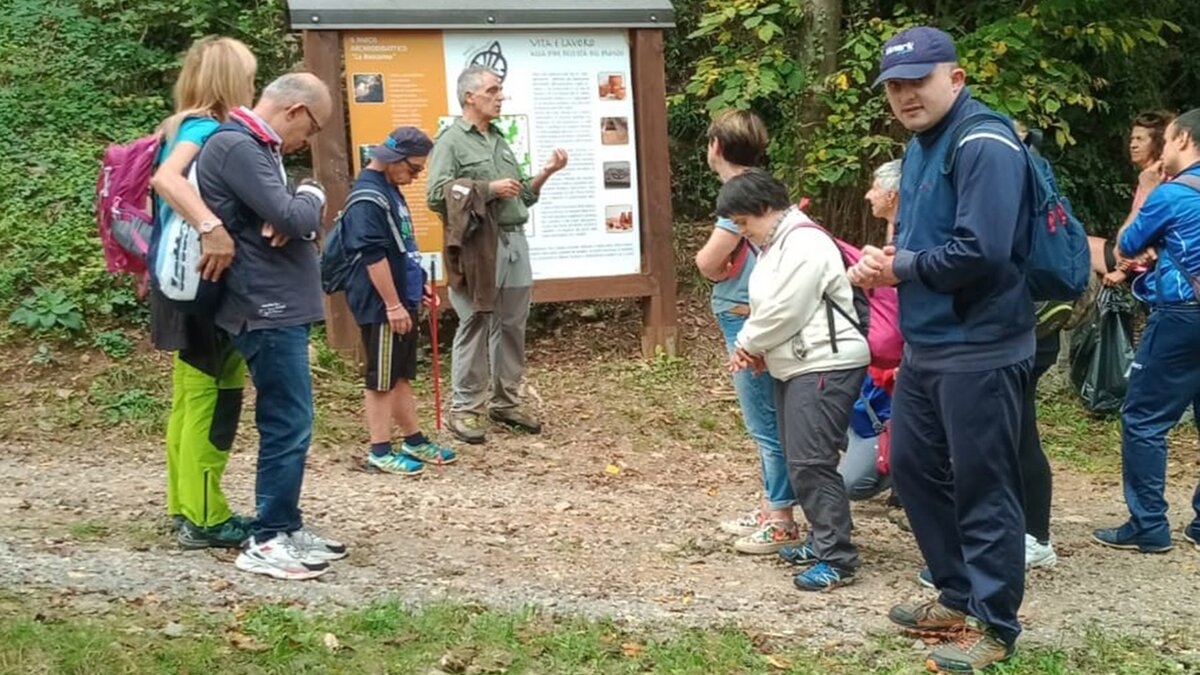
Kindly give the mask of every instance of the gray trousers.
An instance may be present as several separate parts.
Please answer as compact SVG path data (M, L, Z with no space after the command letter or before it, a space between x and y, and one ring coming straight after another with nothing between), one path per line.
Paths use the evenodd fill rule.
M505 240L499 243L497 261L497 297L493 312L477 313L469 296L450 289L449 298L459 320L453 342L451 371L452 387L451 412L469 412L481 414L489 410L511 409L520 405L519 388L526 367L525 336L532 294L532 280L527 241L522 232L508 232Z
M851 426L847 434L847 448L838 470L842 476L850 501L858 501L868 499L877 495L891 486L890 476L879 473L876 464L878 445L878 437L866 438L860 437Z
M806 519L810 523L813 546L819 560L841 569L854 570L860 565L857 549L851 541L852 526L849 499L843 478L838 471L840 454L846 443L846 433L854 401L858 398L865 374L865 367L857 369L800 375L776 384L776 400L779 436L788 465L792 487Z

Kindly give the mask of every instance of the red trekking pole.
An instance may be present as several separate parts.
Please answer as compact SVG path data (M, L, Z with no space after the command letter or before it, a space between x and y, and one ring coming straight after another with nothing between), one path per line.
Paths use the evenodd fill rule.
M437 290L437 283L435 273L435 261L431 260L430 265L430 283L432 294L430 306L431 338L432 342L433 376L433 381L435 408L435 429L440 432L442 428L442 418L440 380L440 367L438 333L438 306L440 301Z

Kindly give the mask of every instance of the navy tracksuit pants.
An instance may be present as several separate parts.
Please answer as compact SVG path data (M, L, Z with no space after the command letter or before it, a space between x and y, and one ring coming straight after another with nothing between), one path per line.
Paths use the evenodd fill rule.
M1171 538L1165 496L1167 457L1167 434L1178 422L1189 404L1200 397L1200 308L1195 305L1167 305L1153 309L1144 331L1132 369L1122 413L1122 455L1124 491L1135 534L1148 539L1169 543ZM1200 484L1192 498L1196 524L1200 524Z
M1023 598L1025 571L1023 492L1018 449L1022 425L1022 400L1030 382L1031 360L998 369L969 373L940 373L903 366L899 373L893 402L891 466L894 485L945 606L966 613L987 624L1006 642L1014 642L1021 630L1017 614Z

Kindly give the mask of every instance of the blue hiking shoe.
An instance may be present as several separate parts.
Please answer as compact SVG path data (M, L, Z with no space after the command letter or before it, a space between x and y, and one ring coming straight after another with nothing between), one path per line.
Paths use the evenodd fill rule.
M933 580L932 573L929 567L925 565L917 576L917 580L920 585L927 588L937 590Z
M1197 551L1200 551L1200 520L1197 520L1187 527L1184 531L1183 536L1189 542L1193 544Z
M367 461L368 468L384 472L406 476L416 476L421 474L424 469L423 464L418 460L403 454L391 453L381 456L368 452Z
M818 563L819 559L812 545L812 540L810 536L804 542L800 544L784 546L778 552L779 557L783 560L793 565L802 566L812 565Z
M1171 550L1173 546L1169 532L1157 537L1147 536L1136 532L1132 523L1128 522L1119 527L1106 529L1098 529L1093 532L1093 539L1100 544L1113 548L1125 550L1136 550L1142 553L1162 553Z
M425 463L447 465L457 462L457 453L452 449L440 446L432 441L428 441L418 445L411 445L402 442L400 453L407 456Z
M853 571L840 569L823 562L818 562L811 568L797 575L793 579L794 584L799 590L814 591L826 591L840 586L844 586L853 583L855 576Z

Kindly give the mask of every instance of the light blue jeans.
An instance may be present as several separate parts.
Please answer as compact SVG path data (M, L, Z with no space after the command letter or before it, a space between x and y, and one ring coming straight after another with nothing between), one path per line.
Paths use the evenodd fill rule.
M743 370L733 375L733 383L742 411L745 425L749 434L759 447L765 496L770 510L778 510L795 506L796 500L789 478L787 463L780 444L777 428L774 395L775 380L767 372L755 376L751 370ZM722 311L716 317L725 339L727 349L732 353L737 335L746 321L746 317Z

